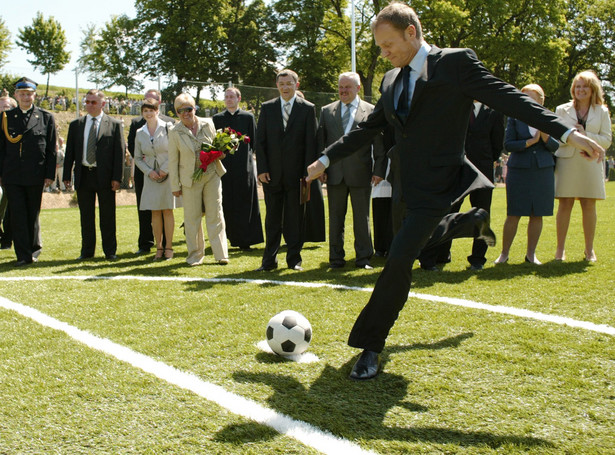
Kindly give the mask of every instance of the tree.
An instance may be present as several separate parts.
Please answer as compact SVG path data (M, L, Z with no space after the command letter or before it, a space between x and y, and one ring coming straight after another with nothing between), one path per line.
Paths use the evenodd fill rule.
M11 48L10 33L8 29L5 24L4 20L0 17L0 69L4 64L8 54Z
M64 31L59 23L51 16L46 20L40 12L38 12L31 25L19 30L18 37L16 43L28 53L34 55L33 59L28 61L35 68L40 69L42 73L47 74L47 85L45 96L49 95L48 94L50 74L54 74L63 69L70 60L70 52L66 51L67 41Z
M100 88L104 83L104 72L99 72L98 67L90 64L95 57L95 43L99 38L97 29L94 24L88 24L84 31L82 29L83 37L80 43L80 56L77 61L79 69L79 72L84 72L88 73L88 81L95 83L96 88Z
M114 86L123 86L127 97L129 91L143 89L143 84L137 77L142 73L141 67L144 57L136 41L137 24L135 20L124 15L119 16L113 16L99 33L91 26L84 31L85 37L81 44L82 52L79 62L91 75L88 80L101 84L102 89ZM84 41L89 39L89 43Z
M199 87L195 97L198 103L201 86L210 81L215 81L220 75L225 73L225 61L219 57L227 36L223 24L230 5L228 0L170 0L162 2L158 0L135 0L135 6L137 13L136 21L141 24L139 31L139 46L143 54L147 54L147 60L142 63L142 71L150 76L166 75L178 77L180 89L185 86Z

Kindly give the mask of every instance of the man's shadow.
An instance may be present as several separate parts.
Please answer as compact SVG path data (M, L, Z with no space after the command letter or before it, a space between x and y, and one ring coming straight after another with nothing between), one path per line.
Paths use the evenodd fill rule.
M302 421L342 438L350 440L379 440L409 442L424 442L432 444L454 444L462 447L483 446L494 448L513 446L521 450L534 448L538 446L551 447L551 443L543 439L516 435L504 435L481 431L471 431L431 426L391 426L385 423L391 410L401 414L429 412L429 407L406 398L409 380L403 376L382 371L375 380L361 382L348 380L348 375L357 357L356 356L338 368L327 364L318 378L308 387L293 377L271 373L254 373L246 371L238 371L233 376L236 382L266 384L273 390L268 400L269 407L296 420ZM261 426L255 423L229 425L218 432L215 439L221 442L239 444L253 442L256 434L261 439L274 437L278 434L274 430L263 432ZM428 344L421 343L405 346L393 346L384 350L382 357L385 365L389 355L411 350L434 350L455 348L474 334L465 333ZM281 360L267 353L258 353L257 358L262 362L274 363ZM411 418L404 421L411 422Z

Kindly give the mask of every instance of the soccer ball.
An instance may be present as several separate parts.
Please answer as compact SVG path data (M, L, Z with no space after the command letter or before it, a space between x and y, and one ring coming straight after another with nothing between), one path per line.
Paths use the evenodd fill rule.
M312 336L312 329L310 323L304 316L297 312L290 310L285 310L272 317L268 323L266 332L267 342L271 349L277 354L284 356L296 355L301 354L306 351L310 343Z

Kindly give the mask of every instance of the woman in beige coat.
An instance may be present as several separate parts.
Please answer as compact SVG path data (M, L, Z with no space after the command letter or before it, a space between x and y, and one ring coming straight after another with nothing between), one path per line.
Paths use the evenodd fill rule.
M572 209L576 198L580 202L585 243L584 259L595 263L596 257L593 246L597 221L596 200L605 199L604 168L604 156L597 160L588 160L579 149L563 143L556 152L555 183L555 196L559 201L556 218L557 246L554 260L561 261L565 259L565 242L569 226ZM612 139L610 115L604 101L602 86L596 74L592 71L583 71L574 77L571 88L572 101L557 107L556 112L564 122L595 141L605 149L609 148Z
M204 257L204 238L201 218L205 212L207 232L215 260L220 264L228 264L228 249L222 205L222 196L221 177L226 172L219 159L210 164L198 180L193 181L193 174L200 164L199 153L203 142L212 143L216 133L212 119L196 117L195 101L189 94L181 94L175 99L174 106L181 120L169 130L169 175L171 190L175 196L183 195L184 217L184 224L188 254L186 262L191 265L202 264Z

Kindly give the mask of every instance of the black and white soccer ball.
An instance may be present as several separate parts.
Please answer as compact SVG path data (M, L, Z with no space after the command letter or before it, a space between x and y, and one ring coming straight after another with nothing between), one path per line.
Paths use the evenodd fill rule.
M266 332L267 342L270 348L277 354L284 356L288 356L301 354L307 350L311 341L312 335L312 329L308 320L301 314L295 311L289 310L285 310L272 317L268 323Z

